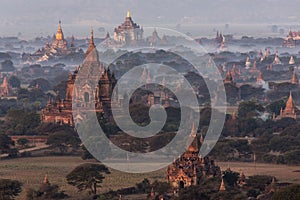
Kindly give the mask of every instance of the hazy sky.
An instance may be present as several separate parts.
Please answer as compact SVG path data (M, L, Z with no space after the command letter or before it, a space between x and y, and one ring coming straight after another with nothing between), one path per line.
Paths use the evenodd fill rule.
M300 24L300 15L299 8L300 0L290 0L286 1L280 0L180 0L182 1L174 0L65 0L61 1L55 0L48 1L36 0L1 0L0 5L0 25L1 31L0 35L6 35L10 34L15 35L20 32L24 35L49 34L55 32L58 20L62 20L64 29L69 33L74 32L81 34L79 30L81 28L93 26L94 27L104 27L112 33L112 28L123 22L126 15L127 10L131 11L133 19L140 24L150 26L155 26L169 24L193 25L194 24L262 24Z

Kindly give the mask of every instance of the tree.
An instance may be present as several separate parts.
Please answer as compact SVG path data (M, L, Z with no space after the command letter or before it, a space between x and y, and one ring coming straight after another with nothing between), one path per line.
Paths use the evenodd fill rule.
M30 88L34 88L38 86L38 89L39 87L42 91L46 91L50 89L51 89L51 85L48 80L47 80L43 78L37 78L39 79L35 79L30 82L29 87Z
M8 131L7 134L20 135L28 134L32 134L34 133L34 129L39 126L40 122L40 118L38 114L34 112L28 112L24 110L9 110L7 116L6 114L6 118L5 125Z
M247 102L242 102L239 104L238 111L238 118L240 119L244 118L248 118L257 117L259 114L259 112L263 112L264 111L264 107L262 105L258 104L255 103L257 102L251 101L245 101Z
M250 176L246 181L247 186L257 189L261 190L259 191L264 191L267 184L268 186L272 181L273 176L272 178L272 176L262 175L253 175L255 176Z
M42 183L40 187L36 190L32 188L29 188L26 193L26 200L35 200L54 199L63 199L68 197L68 195L63 192L65 191L60 191L60 189L58 185L52 184L49 183L48 178L47 181Z
M16 76L11 76L8 81L11 86L11 87L16 88L20 88L21 83L18 77Z
M171 185L169 183L165 182L154 181L152 184L152 188L153 187L155 192L159 195L161 195L165 193L171 189Z
M138 190L139 191L143 193L147 193L150 192L151 188L150 181L148 179L144 178L145 179L141 182L136 184L136 186Z
M23 185L19 182L19 181L7 179L0 179L0 200L10 200L15 199L13 198L19 195L19 194L22 190L21 186Z
M223 176L225 181L228 185L232 187L236 185L239 177L239 173L238 172L230 171L232 170L227 170L223 172Z
M299 184L295 184L279 190L275 192L273 197L272 200L283 200L281 199L290 200L299 200L300 198L300 186Z
M14 144L10 137L5 134L0 134L0 153L8 153L11 147L11 145L13 145Z
M23 147L23 148L26 147L29 142L30 141L26 138L20 138L17 140L17 144Z
M97 164L87 163L78 166L66 176L68 184L72 185L77 187L79 191L88 190L90 194L96 195L97 193L97 187L100 187L100 185L105 178L103 174L103 173L107 174L111 174L110 173L109 169L105 166L101 164Z
M82 145L82 151L81 158L84 160L91 159L95 159L93 155L88 151L84 145Z
M65 154L68 149L68 147L77 148L78 148L79 144L80 144L80 140L78 136L75 131L65 131L62 130L55 132L48 137L47 144L51 145L53 148L57 148L59 149L61 154Z
M208 200L210 199L209 196L205 195L207 194L205 193L197 186L189 186L191 187L186 187L181 190L180 189L179 196L179 200L200 200L198 199L204 200Z

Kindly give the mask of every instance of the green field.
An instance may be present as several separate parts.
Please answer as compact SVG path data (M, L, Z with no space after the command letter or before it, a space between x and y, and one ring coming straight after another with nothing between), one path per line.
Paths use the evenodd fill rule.
M67 184L65 177L70 171L80 164L88 162L96 162L94 161L84 161L78 157L63 157L44 157L22 158L7 160L0 160L0 178L7 178L21 181L23 184L23 191L17 199L25 199L25 193L28 188L38 188L42 182L45 175L47 173L50 183L59 185L66 193L73 197L72 199L77 199L81 195L77 192L76 188ZM276 165L270 164L257 164L256 169L252 163L217 163L224 171L229 165L232 170L237 171L243 171L247 177L254 174L263 174L275 176L281 181L285 181L297 183L300 183L300 172L296 170L300 170L299 166ZM165 169L145 174L130 174L110 169L112 173L110 175L106 175L106 178L103 183L103 187L98 191L104 192L110 189L116 189L133 186L138 182L141 182L144 178L148 178L151 181L156 180L161 181L165 181Z

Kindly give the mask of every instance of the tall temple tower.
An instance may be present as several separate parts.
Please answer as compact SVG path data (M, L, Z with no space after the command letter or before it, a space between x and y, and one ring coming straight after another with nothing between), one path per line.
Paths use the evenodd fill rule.
M292 75L291 82L293 84L298 85L299 83L299 82L296 72L294 71Z
M72 112L72 103L75 99L77 105L85 108L85 110L93 112L104 112L104 106L109 105L110 105L112 92L116 82L113 72L112 74L108 68L106 71L104 65L100 63L98 52L94 43L93 29L91 32L89 46L85 55L86 55L85 59L82 65L76 68L74 72L69 74L67 83L66 94L66 99L62 100L58 94L56 100L56 101L49 100L46 107L41 111L41 118L43 122L52 123L67 124L73 127L74 123ZM80 81L76 82L79 87L74 87L75 82L78 77L80 71ZM62 36L58 30L57 39L63 38L63 34ZM110 107L108 106L108 110ZM90 100L95 99L92 101Z
M52 43L51 47L54 49L62 49L66 50L68 49L67 45L67 41L65 40L61 25L61 21L59 19L58 29L55 35L55 39L54 37Z
M6 75L3 79L3 82L0 86L0 96L3 97L9 96L12 95L12 89L9 84Z
M276 117L277 121L278 120L280 119L289 117L290 118L297 119L297 115L295 111L295 106L293 100L292 93L290 90L290 94L288 99L286 103L285 109L282 109L281 107L280 113L281 114Z

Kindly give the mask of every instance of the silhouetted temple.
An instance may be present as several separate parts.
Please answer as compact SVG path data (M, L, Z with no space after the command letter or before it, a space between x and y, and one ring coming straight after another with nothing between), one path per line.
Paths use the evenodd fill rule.
M170 183L173 188L178 189L193 185L197 185L206 178L211 177L221 177L221 172L220 167L216 166L213 160L211 160L207 157L199 157L200 145L203 141L202 134L199 140L195 130L194 123L193 125L189 140L193 140L191 144L188 148L186 152L182 155L170 165L167 170L167 179L168 183Z

